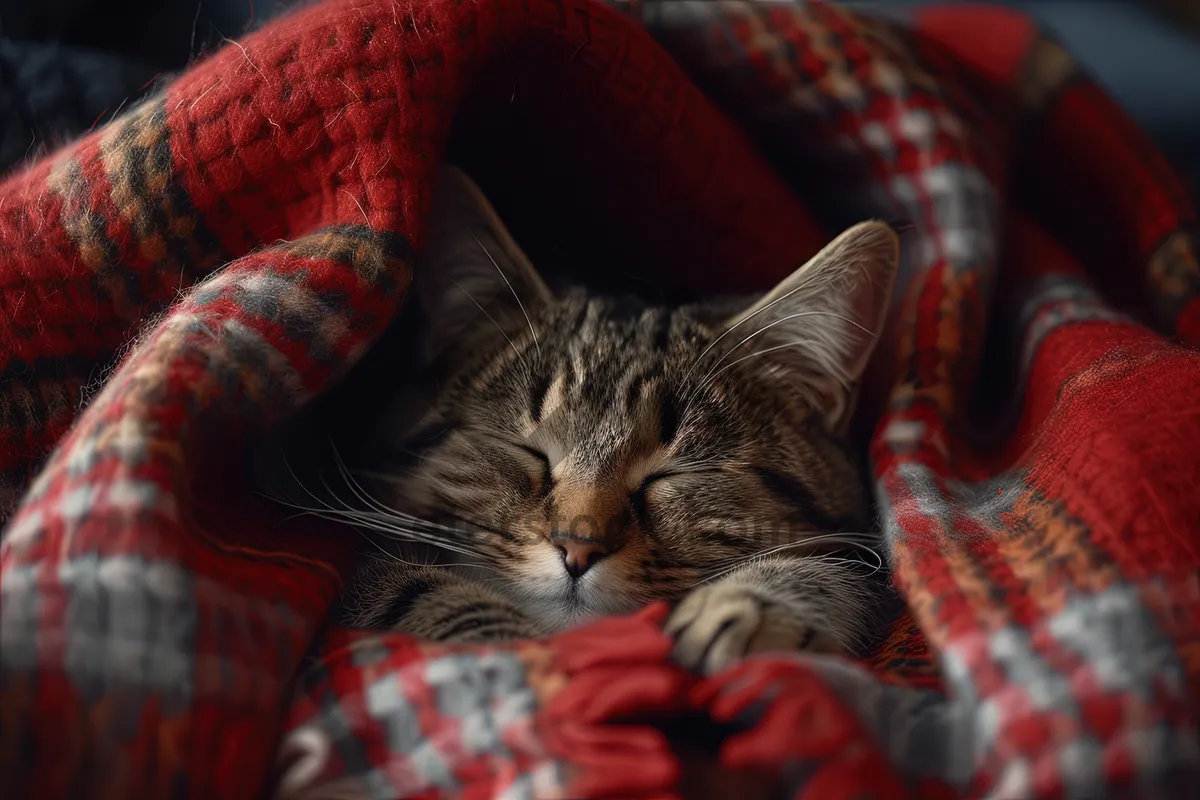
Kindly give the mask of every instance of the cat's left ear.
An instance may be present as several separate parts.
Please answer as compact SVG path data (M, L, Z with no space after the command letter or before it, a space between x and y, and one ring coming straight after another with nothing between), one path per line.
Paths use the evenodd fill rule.
M900 259L900 242L895 230L881 221L868 221L849 228L747 310L728 322L731 326L744 320L732 334L737 342L758 331L745 345L794 384L822 415L829 430L844 433L852 416L860 381L883 328Z
M510 336L527 327L553 296L479 187L463 171L446 164L440 171L433 198L426 246L418 259L415 287L425 318L423 361L431 362L449 348L470 350L481 337Z

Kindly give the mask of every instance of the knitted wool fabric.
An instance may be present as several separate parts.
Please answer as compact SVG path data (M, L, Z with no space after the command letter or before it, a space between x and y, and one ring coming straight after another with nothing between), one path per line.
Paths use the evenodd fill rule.
M1192 206L1159 155L1057 45L1007 10L950 6L884 22L817 2L634 3L587 0L331 0L285 17L196 65L159 95L0 185L0 500L7 518L0 558L0 787L6 797L220 798L673 797L707 763L711 783L753 777L786 797L1181 797L1200 775L1200 281ZM399 635L330 629L324 618L347 573L347 542L326 529L279 526L231 469L243 451L338 385L398 313L423 239L430 186L453 131L453 145L488 187L520 186L531 218L622 254L631 271L660 284L701 291L762 289L794 269L841 225L867 217L908 220L903 272L862 411L888 555L906 609L864 663L787 655L751 659L707 680L672 665L660 606L539 641L501 647L434 647ZM685 756L687 727L711 733L712 758Z

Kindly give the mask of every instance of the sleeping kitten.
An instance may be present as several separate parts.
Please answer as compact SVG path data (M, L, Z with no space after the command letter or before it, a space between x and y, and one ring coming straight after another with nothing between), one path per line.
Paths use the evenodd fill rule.
M446 167L435 195L429 242L414 284L423 318L422 380L408 382L373 435L372 470L346 475L368 508L354 520L391 535L362 566L345 600L347 621L356 626L394 628L429 639L466 642L541 636L599 615L628 613L660 598L677 602L667 625L682 664L711 673L750 653L781 650L854 651L870 631L871 580L853 549L873 546L871 505L844 438L857 387L883 320L898 260L897 235L881 222L852 227L760 300L681 307L655 307L578 290L552 295L477 187L462 172Z

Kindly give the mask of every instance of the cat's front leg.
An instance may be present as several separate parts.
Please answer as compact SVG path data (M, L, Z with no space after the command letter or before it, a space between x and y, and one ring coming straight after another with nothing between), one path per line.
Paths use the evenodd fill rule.
M446 567L436 566L400 566L391 561L373 560L361 568L371 575L363 575L344 601L345 610L343 617L347 623L356 627L378 628L398 631L431 641L450 643L475 643L519 640L538 637L548 632L528 616L510 599L486 584Z
M818 557L767 557L744 566L708 584L701 585L685 596L667 621L666 632L676 639L674 655L683 666L708 674L714 673L750 654L787 651L846 653L854 651L867 631L872 591L862 569Z

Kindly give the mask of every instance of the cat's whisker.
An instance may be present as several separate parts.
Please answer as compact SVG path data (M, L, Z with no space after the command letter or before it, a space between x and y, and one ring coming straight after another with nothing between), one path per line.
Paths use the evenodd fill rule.
M396 484L402 484L403 480L399 477L399 474L407 475L413 478L424 478L425 476L411 470L397 470L393 472L384 472L357 468L350 471L358 476L373 480Z
M398 513L394 514L369 511L361 511L360 514L365 518L378 519L393 522L397 521L416 526L431 533L439 533L454 536L461 534L463 529L416 517L411 515Z
M452 519L465 525L472 530L502 535L500 531L478 520L458 514L451 513L443 508L441 512L442 516ZM387 513L396 515L412 521L435 526L440 530L456 533L461 531L457 528L426 520L400 512L390 508ZM394 474L377 473L359 469L358 474L374 479L399 484L405 482ZM438 481L433 477L408 470L399 471L413 480L422 481L432 485L437 485Z
M361 470L354 471L358 475L373 480L391 484L397 486L403 486L410 481L422 482L431 485L438 485L438 480L434 477L414 470L397 468L392 473L384 473Z
M426 545L472 558L482 558L486 554L457 543L452 543L437 537L432 537L404 527L379 521L363 520L349 515L346 519L360 527L389 537L398 541L407 542Z
M438 565L433 565L416 562L411 562L405 559L398 554L388 551L372 537L360 531L358 532L388 559L409 567L421 568Z
M295 508L304 511L312 510L307 507L299 506L291 501L282 499L282 498L266 492L258 491L253 491L252 494L275 505L279 505L290 508Z
M785 316L771 322L757 329L722 354L698 383L696 388L689 396L689 400L695 397L707 384L710 378L714 376L714 371L722 365L726 358L752 339L764 333L777 326L798 318L813 316L832 316L859 328L873 338L876 338L874 334L863 326L849 318L834 312L824 311L804 311ZM810 342L815 340L804 340Z
M285 517L277 523L281 525L296 519L307 517L314 517L326 519L331 518L323 516L329 512L319 510L305 509Z
M343 522L347 521L362 524L368 527L384 524L396 525L385 519L374 518L352 509L324 509L297 507L298 513L288 519L304 516L310 516L330 521ZM432 531L424 531L414 528L405 528L415 542L419 536L421 541L439 546L444 540L434 536Z
M480 533L487 533L499 536L505 536L512 535L511 532L506 532L477 520L458 514L452 513L447 511L443 511L443 516L461 523L471 530Z
M508 343L517 358L528 371L529 368L528 363L525 361L524 356L516 346L514 342L498 323L487 311L464 287L451 277L447 278L466 295L471 301L485 316L501 334Z
M322 506L306 506L294 502L272 497L269 497L273 502L284 507L293 509L299 512L296 516L307 514L345 514L346 510L337 508L322 502Z
M327 500L320 497L301 481L284 453L282 462L295 483L317 506L306 506L271 494L257 493L262 497L278 505L295 510L299 513L291 515L280 520L280 524L304 516L314 516L333 521L351 510L350 506L341 501L322 478L322 482L331 498L341 503L344 508L338 509Z
M443 509L441 515L467 526L471 530L499 535L504 535L501 531L480 521ZM435 526L440 530L453 533L460 533L460 529L412 516L389 508L386 513L396 515L412 521ZM358 470L359 474L375 479L396 483L403 483L396 475ZM436 485L436 478L404 469L403 473L413 479Z
M415 516L386 505L373 498L366 490L353 476L356 472L369 478L395 481L394 476L346 469L344 464L338 456L339 470L351 489L359 498L363 502L377 513L388 519L398 519L417 524L432 530L438 530L453 534L460 533L457 529Z
M830 564L854 565L871 566L871 571L868 575L873 575L883 570L884 566L882 557L876 552L870 551L874 558L874 563L870 563L858 558L849 558L836 556L828 554L818 554L807 556L808 559Z
M763 355L785 349L812 344L816 340L810 339L800 339L783 344L770 347L763 350L756 351L725 364L712 373L711 377L715 378L727 370L733 367L737 364L757 355Z
M803 543L794 543L792 544L779 546L755 553L751 555L727 560L716 565L712 569L705 577L705 581L712 580L715 576L723 575L740 567L760 559L786 551L800 548ZM876 564L882 564L877 554L868 545L846 542L851 548L874 555ZM810 554L805 556L806 559L826 558L827 554Z
M862 531L844 531L824 533L815 532L791 532L785 527L780 527L786 534L793 537L784 542L780 542L778 546L790 547L824 541L831 539L855 539L861 541L878 541L878 534Z
M721 565L715 574L709 574L691 586L695 586L714 581L760 559L788 550L796 549L820 543L833 544L844 544L860 551L868 553L875 558L874 568L876 572L883 568L882 558L874 548L863 542L877 540L872 534L858 533L840 533L810 537L799 541L786 543L758 551L749 556ZM808 558L822 557L814 555Z
M303 516L311 516L328 521L341 523L348 522L383 533L396 535L403 540L456 552L474 557L484 557L482 553L448 541L445 534L449 533L457 535L462 532L446 526L440 526L415 518L404 520L421 527L401 527L398 523L398 518L387 514L357 510L347 506L342 510L322 501L310 492L316 502L321 503L320 507L309 507L286 501L275 499L281 505L295 509L298 513L285 518L283 522Z
M415 518L409 519L393 517L370 512L343 511L344 516L366 524L377 525L402 526L407 530L426 536L431 537L431 541L446 541L453 542L470 541L470 535L464 535L465 531L443 526L434 526Z
M315 502L326 507L331 508L328 502L320 498L300 480L292 466L287 456L286 451L281 451L282 461L289 474L297 486ZM284 502L277 498L271 498L278 502ZM288 505L286 502L282 504Z
M696 367L705 357L712 348L728 335L751 319L806 288L815 279L811 276L803 280L799 284L776 299L749 313L731 325L711 342L704 349L689 368L684 377L684 382L688 379Z
M347 507L337 512L345 516L368 521L392 525L404 524L413 530L418 530L425 534L454 537L460 537L467 528L458 528L434 522L410 515L385 511Z
M317 477L325 491L341 505L342 509L351 511L353 507L334 491L326 477L324 472L319 472Z
M357 498L371 508L385 520L390 523L399 520L414 524L431 531L437 531L457 535L462 532L449 526L422 519L386 505L371 496L366 490L354 477L352 472L346 466L335 445L331 445L339 472Z
M496 568L481 564L441 564L430 561L409 561L398 554L389 551L385 548L373 537L362 531L358 532L387 558L409 567L422 568L437 568L441 569L452 568L471 567L493 572L500 572Z
M496 260L481 241L472 233L472 237L494 266L517 302L518 306L526 320L539 356L541 355L540 344L535 330L530 317L525 308L519 296L506 275L500 267Z
M358 499L369 506L386 513L392 511L370 496L349 471L335 443L331 441L330 445L340 477L342 477L346 484Z

